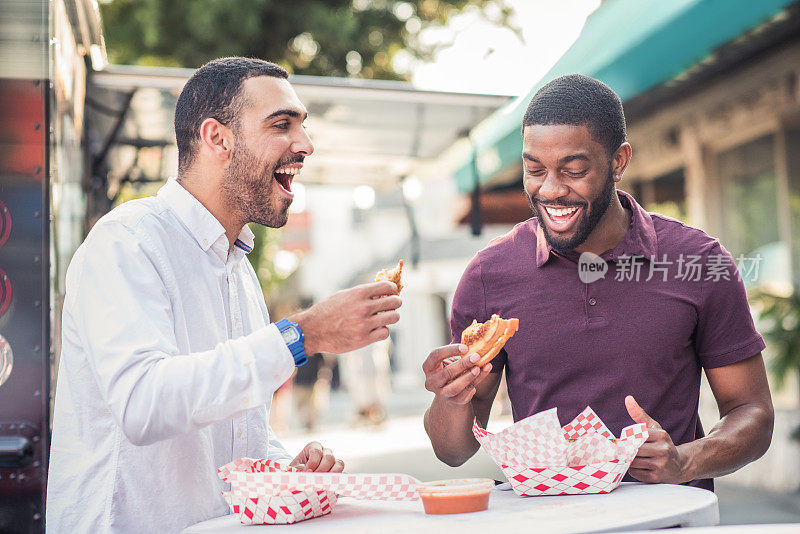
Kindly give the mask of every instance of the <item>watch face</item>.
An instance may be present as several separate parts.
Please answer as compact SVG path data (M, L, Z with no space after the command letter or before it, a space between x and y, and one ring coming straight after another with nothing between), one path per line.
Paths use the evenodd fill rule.
M297 329L293 327L290 327L282 331L282 336L286 344L290 345L298 341L299 341L300 337Z

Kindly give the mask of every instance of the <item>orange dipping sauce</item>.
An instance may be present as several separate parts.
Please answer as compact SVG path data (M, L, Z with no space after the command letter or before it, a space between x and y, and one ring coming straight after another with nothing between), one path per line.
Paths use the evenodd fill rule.
M422 500L425 513L430 514L450 514L474 512L486 510L488 506L490 493L495 481L488 479L472 478L474 479L461 479L437 481L419 485L417 489Z

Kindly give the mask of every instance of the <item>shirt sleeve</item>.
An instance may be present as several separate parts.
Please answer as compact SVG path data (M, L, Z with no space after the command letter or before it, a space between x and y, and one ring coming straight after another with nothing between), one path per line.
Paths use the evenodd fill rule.
M765 343L755 327L748 303L744 286L731 255L721 244L715 242L705 259L695 344L696 352L703 368L715 368L735 363L756 355L765 348Z
M220 343L211 349L188 354L180 354L175 336L174 319L168 288L158 267L158 249L151 247L145 233L112 221L99 223L92 231L74 272L68 273L68 298L65 307L65 321L70 321L76 330L101 394L115 420L132 444L145 445L186 433L234 416L267 403L276 389L289 378L294 368L294 361L275 325L268 325L248 335Z
M480 259L480 255L476 255L466 268L460 280L454 295L450 319L451 343L461 343L461 333L476 319L480 322L484 322L490 318L487 309ZM504 366L507 356L504 348L492 361L492 373L501 372Z

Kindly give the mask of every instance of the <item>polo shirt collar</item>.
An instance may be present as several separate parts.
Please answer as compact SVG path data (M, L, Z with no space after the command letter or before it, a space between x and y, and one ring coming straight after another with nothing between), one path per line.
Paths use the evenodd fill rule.
M622 206L631 210L631 223L629 228L622 240L617 246L603 253L601 257L607 261L617 260L621 256L639 256L649 259L657 254L657 238L651 215L635 201L632 196L622 190L616 190ZM552 256L559 255L578 261L578 254L573 251L562 253L555 253L545 238L542 223L537 221L536 230L537 241L535 258L537 267L543 267Z
M158 191L157 196L167 204L187 229L202 249L207 252L221 237L225 239L225 230L223 226L206 208L203 204L172 177ZM254 243L254 234L246 224L242 229L234 245L245 253L252 251ZM227 237L225 241L227 249Z
M542 222L537 220L536 229L536 263L537 267L541 267L548 261L552 254L555 254L546 239L542 226Z

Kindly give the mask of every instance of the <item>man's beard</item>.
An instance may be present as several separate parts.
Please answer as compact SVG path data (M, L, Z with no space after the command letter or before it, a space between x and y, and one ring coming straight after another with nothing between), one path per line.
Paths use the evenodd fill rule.
M285 225L288 219L288 210L293 200L281 197L281 206L276 209L272 204L273 191L275 187L274 171L284 165L297 161L297 157L289 158L293 161L282 161L273 166L261 160L240 143L234 147L229 166L226 170L222 185L223 194L230 209L239 211L244 215L245 223L252 222L272 228L279 228Z
M563 238L552 234L544 221L547 216L540 208L540 203L533 201L526 191L525 193L531 208L538 219L546 240L554 250L562 251L571 251L584 243L600 221L610 205L614 194L613 168L610 168L608 178L598 196L588 204L589 208L575 231L574 236ZM556 203L561 206L576 206L587 207L587 202L566 202L560 201ZM545 206L549 202L543 202Z

